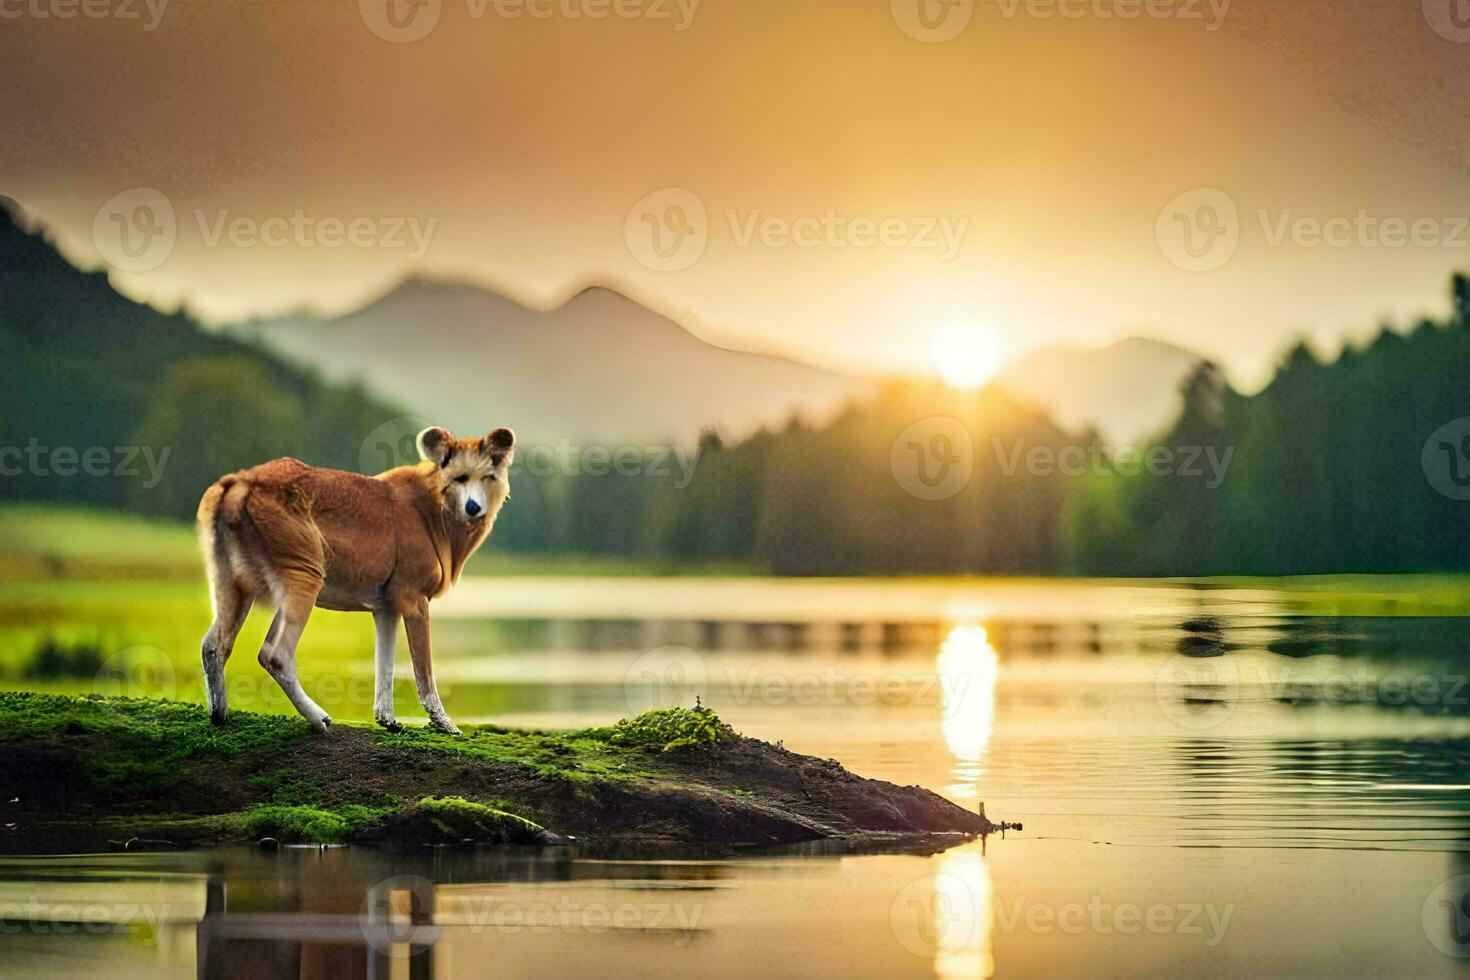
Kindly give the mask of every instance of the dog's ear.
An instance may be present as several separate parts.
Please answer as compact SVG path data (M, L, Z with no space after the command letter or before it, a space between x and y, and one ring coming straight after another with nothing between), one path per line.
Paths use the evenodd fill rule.
M492 431L481 440L484 451L505 453L513 449L515 438L513 431L508 428L501 427Z
M438 427L430 427L419 433L416 440L418 451L423 459L441 467L447 464L452 454L454 437L448 430Z

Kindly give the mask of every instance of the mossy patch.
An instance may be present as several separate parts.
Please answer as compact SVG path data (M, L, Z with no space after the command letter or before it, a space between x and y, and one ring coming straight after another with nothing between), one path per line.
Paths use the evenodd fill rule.
M611 726L586 730L582 734L595 740L618 746L648 748L671 751L711 745L735 735L733 729L708 708L693 708L673 707L647 711L631 719L624 719Z
M203 708L175 702L0 692L0 800L7 812L0 826L0 852L91 850L134 837L180 844L246 841L456 844L463 841L544 844L568 840L737 844L787 842L862 832L977 832L984 820L924 791L857 779L834 762L804 757L736 734L709 709L659 709L609 726L561 733L469 725L463 737L418 728L392 732L340 724L319 735L299 719L236 712L224 727L213 727Z
M64 738L68 736L101 735L107 738L92 740L100 751L82 752L79 757L83 767L99 787L135 791L164 787L176 779L181 766L191 762L230 759L247 755L264 761L300 743L311 731L303 719L241 713L223 728L210 725L205 708L180 702L134 698L72 697L0 690L0 743L23 740Z

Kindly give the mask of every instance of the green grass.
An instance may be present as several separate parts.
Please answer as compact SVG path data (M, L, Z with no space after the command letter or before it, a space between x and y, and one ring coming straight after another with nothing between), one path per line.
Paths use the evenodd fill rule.
M0 690L0 744L47 745L70 753L87 778L73 782L81 806L90 808L94 791L127 801L124 810L161 806L168 812L101 813L97 820L119 834L193 839L244 840L272 837L282 841L333 843L368 836L390 824L408 828L410 840L537 840L542 826L515 813L504 800L471 800L452 795L422 795L414 799L383 792L348 769L321 762L310 741L318 737L302 719L237 712L224 727L211 726L204 708L188 703L135 698L72 697ZM520 731L494 726L467 726L463 737L422 729L346 729L384 754L383 763L402 773L461 771L461 761L478 760L508 765L535 779L583 785L634 778L666 785L679 782L677 771L663 764L669 752L694 752L735 736L710 709L656 709L610 726L566 732ZM222 779L235 806L250 802L243 810L205 814L219 794ZM58 820L92 820L68 807ZM424 754L423 761L393 758L401 753Z
M203 574L196 536L192 524L153 520L117 512L47 505L10 504L0 507L0 578L64 577L69 579L123 576L131 578L192 578Z
M304 719L273 715L243 714L221 729L209 724L206 711L198 705L141 698L59 697L21 691L0 691L0 742L48 739L69 735L107 734L108 751L83 759L89 775L102 787L132 791L148 791L168 786L185 764L235 758L246 755L265 761L300 742L311 731Z

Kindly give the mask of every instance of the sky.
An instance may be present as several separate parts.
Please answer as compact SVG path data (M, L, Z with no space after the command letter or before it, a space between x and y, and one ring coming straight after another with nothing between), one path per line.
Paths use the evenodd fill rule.
M537 307L553 305L591 282L617 287L715 342L867 371L929 371L935 332L975 331L992 337L1007 358L1053 343L1096 344L1131 335L1155 336L1217 358L1242 388L1259 384L1294 337L1308 335L1325 352L1378 326L1445 312L1449 273L1470 267L1470 23L1445 0L1358 2L1183 0L1002 0L973 5L912 0L424 0L413 6L310 0L0 0L0 188L50 227L74 261L110 265L123 291L167 308L183 304L216 322L295 309L347 310L411 274L473 279Z

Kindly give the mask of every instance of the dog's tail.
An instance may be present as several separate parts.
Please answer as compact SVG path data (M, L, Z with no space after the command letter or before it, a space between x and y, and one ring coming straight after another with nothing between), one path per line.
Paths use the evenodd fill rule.
M233 555L237 553L235 537L245 516L245 503L250 491L250 484L234 473L221 478L209 487L202 496L196 515L196 527L202 553L212 588L234 578Z

